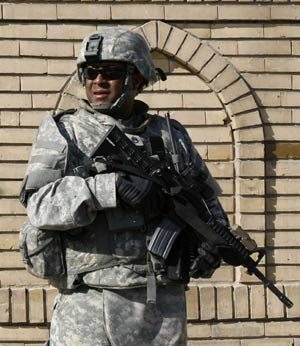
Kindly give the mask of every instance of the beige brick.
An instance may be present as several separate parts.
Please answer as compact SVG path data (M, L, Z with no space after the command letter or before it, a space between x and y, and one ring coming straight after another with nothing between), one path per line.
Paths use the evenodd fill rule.
M0 288L0 323L8 323L10 318L9 311L9 295L10 293L8 288Z
M184 93L183 96L183 107L190 108L222 108L222 105L220 101L217 96L213 93L196 93L197 97L195 97L195 93Z
M297 5L287 4L289 5L279 6L281 7L272 6L271 9L271 18L274 20L284 20L288 19L289 21L294 20L299 20L300 18L300 7Z
M171 26L163 22L160 22L159 20L158 25L158 29L157 27L158 33L158 42L157 44L158 48L162 50L164 46L168 36L171 30Z
M292 176L299 177L300 175L299 171L300 169L300 160L278 160L274 161L271 161L266 163L267 171L266 170L267 176L278 176L276 177L285 176Z
M120 5L116 4L111 7L111 18L114 20L123 20L121 19L129 20L131 19L135 21L137 17L140 20L149 20L153 19L160 20L164 19L164 7L161 5L152 5L140 4Z
M53 305L55 297L58 293L57 289L56 289L52 287L47 287L43 290L45 291L46 309L46 321L49 322L50 322L52 317Z
M176 55L176 59L185 64L186 62L190 60L190 59L198 48L199 48L200 42L201 41L197 38L191 35L187 35L186 39L185 40L179 49Z
M207 110L206 112L205 110L206 120L206 125L222 125L226 124L227 120L227 115L224 110Z
M291 89L292 87L292 78L295 78L296 76L287 75L265 74L252 74L246 73L242 75L248 83L249 83L252 88L259 89ZM300 86L300 79L299 81L299 88Z
M299 24L295 24L290 22L290 23L266 24L264 28L264 37L269 38L294 38L292 37L298 38L299 36L299 32L300 26Z
M222 267L216 270L213 275L210 279L200 279L197 281L201 282L205 283L205 284L213 282L220 282L224 283L224 282L228 283L233 282L234 278L234 272L232 267L228 266L222 266Z
M241 144L237 144L235 154L236 152L236 157L239 159L263 159L264 157L264 145L261 143L245 143Z
M0 73L25 74L23 73L38 74L43 74L47 72L47 61L43 59L33 58L24 58L20 59L14 58L0 58Z
M232 319L233 317L233 304L232 287L228 286L226 287L218 287L216 288L217 302L217 315L218 319L222 320L223 319Z
M215 295L215 288L213 287L201 287L199 288L200 294L200 318L202 321L214 319L216 318L216 314Z
M300 76L296 75L291 77L293 78L292 79L293 89L300 89Z
M12 321L13 323L26 322L26 295L25 288L12 288L11 291L12 314Z
M298 61L296 57L269 57L265 58L265 71L268 72L279 72L283 73L294 72L298 72L300 71L300 67Z
M29 289L28 290L29 312L29 323L43 323L44 321L44 306L43 289L41 288L31 288Z
M222 38L220 39L229 38L262 38L263 36L263 25L258 23L253 24L249 23L228 23L224 24L220 23L211 26L211 37L214 38Z
M278 265L273 268L271 268L272 272L270 274L270 278L271 280L289 282L293 282L298 281L297 274L298 273L299 273L300 266L299 265L287 266L282 266Z
M286 230L282 227L283 231L280 230L276 231L268 231L266 234L266 245L274 247L275 246L286 247L290 247L295 246L295 244L299 242L300 236L297 232Z
M285 91L281 92L281 106L286 107L295 107L298 105L297 100L299 100L300 92L298 91Z
M201 71L201 77L205 80L209 82L211 82L219 73L225 69L225 67L230 63L220 55L214 55L213 57Z
M0 258L1 268L4 269L13 269L11 268L18 269L22 269L24 268L24 264L22 261L21 256L19 252L5 251L4 252L0 252Z
M202 159L207 160L207 155L208 149L207 147L209 146L205 145L201 145L203 144L199 145L195 144L195 147L197 151L202 158Z
M252 319L254 319L265 318L266 314L265 307L265 289L263 285L251 285L250 288L250 314Z
M234 194L234 181L232 180L222 179L218 179L217 182L220 185L222 192L223 195L230 195Z
M204 21L213 20L217 20L217 13L218 9L217 6L211 5L200 4L196 6L190 5L185 5L183 10L181 5L165 6L165 20L206 20Z
M292 41L292 55L299 55L300 51L300 42L298 41Z
M209 43L216 51L222 55L226 56L229 55L238 55L238 43L237 41L233 41L225 40L227 41L217 40L212 40L214 41L209 41Z
M298 333L300 326L300 322L298 321L280 321L278 322L270 322L266 324L265 329L266 336L289 336L298 335Z
M265 229L265 216L263 215L254 215L238 214L240 215L236 215L236 223L237 223L242 226L243 229L248 230L257 230L264 231Z
M264 108L266 109L261 109L260 113L262 117L263 122L266 123L292 123L292 110L288 109L280 108Z
M23 126L39 126L41 122L45 115L45 112L43 111L37 111L31 110L33 111L24 111L20 113L20 125Z
M176 55L177 51L178 51L187 35L187 33L182 30L173 27L168 37L164 46L164 52L167 54L172 55Z
M232 145L221 145L223 144L219 145L208 146L208 159L211 160L232 160L233 158L233 149Z
M202 23L204 22L199 23L193 22L195 23L184 22L186 23L177 23L176 26L181 28L186 31L202 39L205 39L210 38L211 34L211 26L210 24Z
M70 75L74 73L76 69L76 64L75 59L73 60L64 60L66 59L60 60L53 59L49 60L48 61L48 73L51 74L66 75Z
M252 57L243 57L239 56L237 57L232 57L228 58L235 67L237 69L241 72L263 72L268 69L265 69L265 59L270 59L272 58ZM274 59L278 59L280 58L276 58Z
M224 162L207 162L207 165L213 177L218 178L229 178L233 177L233 165L232 163Z
M299 293L300 288L299 284L295 284L297 285L285 285L285 293L290 300L294 303L294 305L291 309L287 309L287 317L290 318L298 317L300 312L300 297Z
M56 20L56 4L42 4L44 5L37 4L26 4L22 3L14 4L2 4L3 10L3 19L22 20L22 19L27 20L39 20L43 17L43 20Z
M21 77L21 90L24 91L57 91L61 90L65 83L66 83L67 79L66 77L50 76L35 76L33 77Z
M46 25L44 24L40 24L28 23L24 24L12 23L4 23L0 24L1 38L46 38Z
M268 179L266 182L266 190L268 194L300 194L300 179Z
M257 126L257 125L261 126L263 124L262 123L259 111L254 111L252 112L246 112L248 113L238 115L232 118L232 125L233 129L239 129L252 126ZM254 129L248 129L250 130L255 131ZM256 132L259 133L259 130Z
M231 143L232 140L231 135L230 129L227 127L218 127L212 128L208 127L208 128L203 127L203 128L198 127L196 128L188 128L187 130L193 142L202 142L206 143L213 142L226 143Z
M52 57L73 57L74 55L73 47L73 43L69 42L56 42L50 41L52 42L42 41L20 41L20 56L29 56Z
M234 316L236 319L245 318L249 318L249 313L250 315L249 308L249 296L248 287L244 285L242 286L238 286L234 287L234 292L233 290L234 298Z
M205 125L205 111L195 110L176 110L175 112L171 112L171 118L173 118L180 122L184 125Z
M189 341L188 342L188 346L240 346L240 341L238 340L228 339L230 340L210 340L212 341L207 340Z
M239 175L242 177L260 177L264 176L264 162L262 161L255 160L251 161L246 161L240 162L240 165L236 167L238 168L237 173Z
M245 179L237 178L236 181L236 193L238 194L245 195L249 195L253 196L258 195L264 195L265 191L265 184L264 180L260 179Z
M100 4L73 4L71 7L69 4L65 4L59 3L61 4L57 4L57 18L63 20L71 20L82 19L86 20L88 18L93 18L93 20L110 20L111 18L110 7L112 6Z
M211 83L212 88L217 92L218 92L224 89L225 88L230 84L235 81L239 78L239 74L237 72L232 66L228 66L225 70L220 73Z
M15 56L19 55L19 42L17 41L7 41L1 40L0 43L0 57L1 55L6 56Z
M248 85L245 83L243 79L238 79L238 80L224 89L219 94L219 96L223 103L227 104L240 97L245 95L250 92Z
M50 39L58 39L71 40L76 39L81 40L92 32L96 30L96 26L94 25L72 24L48 24L47 27L47 38Z
M11 342L29 340L33 342L43 342L47 340L49 332L48 333L48 328L44 327L12 326L0 326L0 342L2 341L6 342L13 341Z
M24 214L25 212L25 210L20 203L19 200L11 199L0 199L0 214Z
M229 338L236 337L234 338L255 337L263 337L264 335L264 323L254 322L240 322L238 328L237 327L236 322L231 322L233 323L220 323L213 325L212 326L212 335L213 337L224 338Z
M235 115L240 113L252 110L255 110L257 107L257 105L252 95L248 95L241 98L228 104L226 107L230 114L235 114Z
M238 42L238 46L239 54L242 55L290 55L291 53L291 45L289 41L275 40L263 40L259 41L255 40L244 40L246 41L242 41Z
M147 43L149 44L150 48L154 49L158 48L158 42L157 38L158 38L157 28L158 26L156 21L151 21L140 27L140 28L145 38Z
M24 176L27 165L23 164L1 164L0 167L0 179L22 179Z
M210 89L209 88L205 82L197 76L193 75L169 75L166 81L160 81L160 85L159 90L164 91L207 91Z
M300 197L296 197L292 196L286 197L278 196L277 198L273 197L267 198L266 201L266 206L268 211L284 212L295 211L299 211L298 207L299 205L299 199Z
M262 126L261 128L248 128L236 129L234 132L235 143L236 142L251 142L258 141L262 142L264 139L264 134Z
M4 144L13 143L20 143L20 141L27 144L31 144L32 143L35 136L36 131L31 129L25 129L5 128L0 129L0 142ZM1 103L1 99L0 97L0 101Z
M19 112L3 111L5 112L0 112L0 122L1 126L19 126L20 121L19 120Z
M2 286L15 286L19 287L26 286L43 285L47 284L47 281L45 280L40 279L30 274L24 269L25 270L1 270L0 273L0 281ZM1 331L0 334L1 336Z
M182 94L169 94L149 93L139 94L138 99L139 99L145 102L151 107L160 108L164 108L172 106L172 108L181 108L182 106Z
M17 233L13 233L9 234L10 233L5 233L0 235L0 249L3 250L18 250L19 248L19 238Z
M215 52L212 47L211 47L206 43L202 43L198 50L196 52L188 62L187 65L194 71L198 73L204 66L215 54Z
M0 232L18 232L21 224L24 222L25 222L26 218L25 216L0 216Z
M279 338L281 339L273 338L262 338L264 339L242 340L241 341L241 346L294 346L293 341L293 339Z
M17 147L11 146L7 146L3 145L5 146L0 146L0 161L19 160L28 160L31 147L27 146L22 147L20 146L15 146ZM6 184L10 184L9 183L8 181L7 183L2 181L1 183L2 188L6 189L5 188ZM4 185L2 185L3 182Z
M269 250L267 254L268 257L268 261L267 259L268 264L299 264L300 262L300 257L299 250L297 249L276 249L272 250Z
M188 338L210 338L211 336L211 325L209 324L202 324L201 322L201 325L193 324L189 324L188 327L187 332ZM1 328L0 330L1 332Z
M260 4L250 5L238 6L240 5L227 5L225 6L220 6L218 9L218 19L221 20L266 20L271 19L271 11L269 6L261 6Z
M284 306L282 302L269 290L267 290L267 314L268 318L283 318L284 316ZM276 285L277 288L282 292L283 290L282 285Z
M43 108L49 110L50 110L55 106L59 96L58 94L33 94L32 96L33 108Z
M264 212L265 208L265 202L264 198L256 197L240 197L237 202L239 205L239 210L242 212L257 213Z
M199 296L198 287L194 287L196 286L192 287L188 287L190 288L186 291L186 298L187 302L186 306L187 310L187 316L188 320L198 320L199 318Z
M0 94L0 102L2 109L12 109L27 108L31 108L32 104L31 99L31 95L27 94L18 94L17 96L14 94L2 93L4 94Z
M281 213L279 214L271 215L266 217L267 225L267 229L276 229L281 230L279 229L292 230L297 230L299 225L300 219L299 215L295 214L285 214Z

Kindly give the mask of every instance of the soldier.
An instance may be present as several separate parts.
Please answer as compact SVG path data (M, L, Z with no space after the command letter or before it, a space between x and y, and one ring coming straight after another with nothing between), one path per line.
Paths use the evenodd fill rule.
M113 125L117 125L140 149L159 163L171 156L171 142L165 118L155 115L150 115L146 104L134 99L146 86L164 75L154 67L148 47L142 36L135 32L119 28L108 28L94 32L83 40L77 63L78 78L85 88L87 99L83 100L78 108L65 111L54 117L46 115L38 131L21 191L20 200L26 207L29 220L21 229L21 248L28 270L34 275L49 279L51 284L60 290L55 302L48 343L52 346L99 346L118 345L122 346L143 345L147 346L186 345L186 326L185 289L190 277L209 277L220 264L221 258L217 249L208 242L193 242L193 250L187 235L183 231L177 238L167 260L163 261L150 254L147 247L153 234L169 211L169 202L162 190L154 181L120 168L110 169L102 162L98 162L93 155L108 131ZM175 121L170 122L179 159L177 164L180 174L186 178L190 177L213 193L205 199L211 212L224 224L228 224L227 218L217 198L218 188L182 125Z

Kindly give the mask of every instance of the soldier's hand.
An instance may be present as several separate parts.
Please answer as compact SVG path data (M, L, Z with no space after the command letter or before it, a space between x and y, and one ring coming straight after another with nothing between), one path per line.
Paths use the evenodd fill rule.
M132 175L119 175L117 179L116 184L117 192L120 198L127 204L138 209L146 206L151 208L151 204L155 203L155 201L159 204L161 196L159 187L155 185L152 181L136 176Z
M209 242L203 242L197 250L197 257L193 261L190 267L189 273L192 278L200 278L198 277L206 278L210 278L215 270L221 265L222 258L216 246Z

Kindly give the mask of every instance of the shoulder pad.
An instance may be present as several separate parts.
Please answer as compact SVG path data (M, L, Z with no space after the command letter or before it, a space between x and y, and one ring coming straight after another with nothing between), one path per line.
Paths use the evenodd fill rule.
M62 116L67 115L74 114L79 109L75 108L71 108L71 109L64 110L57 112L59 113L54 114L53 119L57 122L59 121Z

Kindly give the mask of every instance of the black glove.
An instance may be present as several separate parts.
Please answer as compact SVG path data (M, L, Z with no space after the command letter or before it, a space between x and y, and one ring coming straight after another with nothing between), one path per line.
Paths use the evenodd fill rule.
M210 278L215 270L221 265L222 258L220 252L219 254L218 248L209 242L203 242L197 250L197 257L193 261L190 266L190 270L189 271L190 277L195 278L200 278L198 277L206 278Z
M161 192L159 187L151 181L137 176L131 175L126 175L124 176L120 175L117 180L116 184L117 192L120 198L127 204L135 208L139 209L147 207L150 208L157 204L157 206L161 205L161 201L163 193Z

